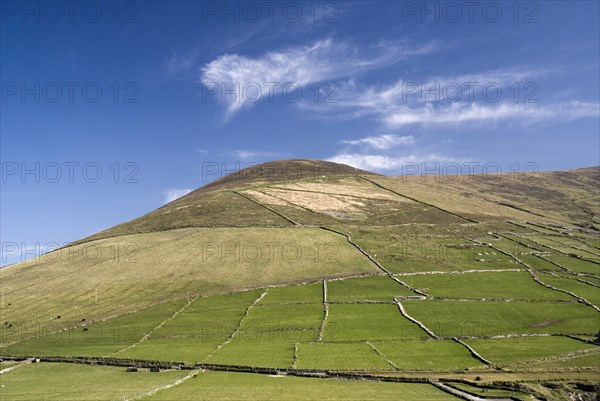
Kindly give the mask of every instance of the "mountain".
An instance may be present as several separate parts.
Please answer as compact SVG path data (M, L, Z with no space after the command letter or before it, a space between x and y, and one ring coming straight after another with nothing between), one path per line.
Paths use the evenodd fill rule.
M422 377L431 377L431 369L444 369L457 376L461 369L479 366L493 381L495 367L523 360L532 365L593 352L598 347L588 345L598 332L600 269L600 167L555 172L464 175L422 175L390 177L331 162L308 160L284 160L253 166L218 179L143 216L108 229L40 257L0 269L1 324L2 352L7 355L118 356L148 360L221 363L281 368L301 365L309 368L387 370L400 374L404 369L423 370ZM230 341L248 331L249 322L299 334L294 340L236 343ZM502 337L536 332L526 351L501 341ZM425 337L422 353L405 360L401 348ZM421 355L444 355L459 362L422 362ZM226 327L219 336L202 334L207 327ZM92 345L86 333L94 328L101 333ZM127 330L127 338L105 334Z
M596 188L600 187L600 168L596 167L562 172L461 175L432 175L387 177L341 164L311 160L286 160L265 163L240 170L208 184L138 219L108 229L84 239L88 241L111 237L191 227L257 227L316 226L327 224L391 225L413 223L455 223L515 220L545 220L591 228L600 228L599 211Z

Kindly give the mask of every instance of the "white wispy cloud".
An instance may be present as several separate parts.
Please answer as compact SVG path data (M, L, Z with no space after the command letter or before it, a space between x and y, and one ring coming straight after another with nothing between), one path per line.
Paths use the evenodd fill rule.
M406 136L401 136L393 134L383 134L378 136L370 136L362 138L355 140L346 140L339 142L341 143L350 145L354 146L359 145L364 145L370 148L381 150L385 150L393 148L399 146L411 145L415 143L415 139L412 135Z
M346 42L335 42L331 39L324 39L307 46L292 47L275 52L269 52L259 57L249 57L237 54L225 54L205 65L201 70L201 80L205 88L217 94L217 99L226 102L227 118L242 108L250 106L266 96L271 100L275 97L273 93L279 94L285 85L292 83L301 87L318 82L352 76L365 71L381 68L409 57L431 53L435 48L435 44L431 43L416 47L401 43L381 43L370 49L359 49ZM223 88L234 91L236 95L225 92L226 96L218 96Z
M291 156L289 153L281 152L277 152L261 150L236 150L230 153L231 155L241 160L248 161L259 161L265 159L270 159L270 160L287 158Z
M582 118L596 117L600 116L598 103L592 103L576 101L570 101L562 103L549 105L512 103L507 103L496 105L485 105L474 103L457 103L436 107L429 105L419 108L399 107L380 117L387 125L393 127L398 127L413 124L454 124L484 122L494 122L504 120L515 120L522 124L529 124L541 122L549 123L556 122L566 122Z
M252 159L270 157L276 157L278 153L266 151L257 151L241 150L237 150L233 152L233 155L237 157L238 158L246 160L248 159Z
M171 202L191 192L193 190L185 188L184 189L172 188L173 189L168 189L164 191L164 198L163 202L166 204Z
M377 154L345 153L341 153L326 159L329 161L346 164L357 168L374 171L398 170L409 163L440 163L457 162L457 159L446 156L434 154L419 154L399 155L395 156L391 155Z
M439 163L458 162L457 158L433 152L422 147L418 148L418 141L413 135L403 136L392 134L384 134L377 136L369 136L355 140L349 140L338 142L340 144L348 145L326 160L349 165L366 170L386 172L390 172L399 171L408 164L433 163Z
M346 120L368 116L382 123L389 128L397 128L409 125L429 125L460 124L507 121L525 125L538 122L551 123L566 122L582 118L594 118L599 116L600 103L594 102L586 102L572 99L558 100L551 103L542 103L538 98L537 78L554 74L552 69L530 69L517 67L486 72L444 77L435 77L420 81L398 80L392 84L376 86L362 86L351 80L344 82L338 93L339 102L314 104L308 101L302 102L299 106L317 113L325 113L329 119L335 117ZM520 86L518 92L515 83Z
M172 48L170 55L163 63L163 67L169 75L176 75L181 73L188 72L194 68L197 64L199 55L197 51L193 50L187 53L180 55Z

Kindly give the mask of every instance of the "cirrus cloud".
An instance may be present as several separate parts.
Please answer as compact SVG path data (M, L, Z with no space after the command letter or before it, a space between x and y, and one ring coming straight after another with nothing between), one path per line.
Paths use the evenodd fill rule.
M402 42L379 44L369 49L359 49L347 42L335 42L331 39L324 39L305 46L291 47L278 51L269 52L258 57L250 57L238 54L225 54L206 64L201 70L201 79L205 95L209 94L214 95L226 104L226 117L228 118L244 107L248 107L267 95L273 100L273 91L281 88L288 84L294 84L302 87L324 81L354 76L363 72L381 68L409 57L427 54L433 51L437 45L431 43L419 46L411 46ZM248 89L253 93L247 94Z
M171 202L191 192L193 190L186 188L180 189L176 188L172 188L164 191L163 196L164 194L164 198L163 202L166 204Z
M381 150L386 150L394 147L401 146L410 145L414 144L415 140L412 135L406 136L401 136L393 134L383 134L378 136L370 136L362 138L355 140L346 140L339 142L341 143L351 145L353 146L358 145L364 145L371 148Z

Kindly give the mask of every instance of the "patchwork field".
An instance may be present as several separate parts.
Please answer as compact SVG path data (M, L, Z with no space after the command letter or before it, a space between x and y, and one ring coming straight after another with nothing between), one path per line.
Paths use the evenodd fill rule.
M588 306L575 303L557 303L550 306L546 303L526 302L487 302L465 301L429 301L406 301L402 303L409 315L420 321L437 335L442 336L490 336L514 334L582 334L595 335L600 329L600 322L597 311Z
M501 398L564 400L596 391L600 372L600 238L580 208L595 210L587 193L579 188L596 180L585 170L574 184L543 175L527 185L499 179L475 180L468 189L454 182L425 183L419 178L383 177L347 167L339 174L300 174L298 179L270 179L252 168L243 178L220 180L137 219L107 230L39 258L0 269L0 342L2 400L52 399L259 400L457 400L446 384L471 394ZM564 193L559 204L546 197ZM125 367L137 367L139 372L127 372Z
M399 296L418 296L418 294L406 287L400 284L387 276L377 276L365 278L356 278L333 281L329 281L327 285L328 291L328 302L374 301L393 302L394 297Z
M479 339L469 340L464 340L485 358L499 364L505 364L523 361L568 354L576 351L585 350L599 350L596 346L580 341L565 337L551 336L553 337L526 337L484 340Z
M253 401L262 401L266 399L275 399L285 401L295 401L299 399L314 400L338 400L359 401L373 400L396 401L411 401L417 399L425 401L449 401L458 399L428 384L390 383L359 381L328 380L300 378L288 376L271 377L263 375L253 375L234 373L211 372L199 375L168 391L160 392L148 399L153 400L180 400L193 398L197 400L216 401L234 400L241 399Z
M127 373L124 368L54 363L39 363L24 366L2 375L2 399L20 401L43 400L67 400L71 401L120 399L139 395L154 388L175 382L187 374L182 371L163 372L159 374L148 372ZM86 383L85 388L81 387L81 383Z
M20 325L46 325L59 315L61 320L52 322L54 327L70 327L64 321L96 320L146 307L154 303L201 294L213 294L261 287L267 285L315 280L324 277L340 277L363 273L377 273L377 268L346 241L343 236L315 228L270 229L266 228L216 228L212 229L189 229L137 235L133 238L107 239L75 246L70 251L64 250L61 257L49 262L44 257L25 263L16 270L12 265L0 270L2 320L13 324L11 329L0 325L5 341L17 338L16 327ZM127 243L132 245L136 253L127 257L114 257L114 249L125 249ZM85 249L97 249L101 257L92 263ZM66 292L59 289L72 286L73 289ZM48 306L39 309L40 303Z
M409 284L434 297L449 298L495 298L502 299L539 300L549 301L554 300L575 300L567 294L549 289L535 282L528 272L488 272L480 273L421 275L413 275L406 279Z
M412 322L401 316L396 305L362 304L331 304L329 308L329 316L325 327L324 340L331 341L366 340L411 340L424 338L428 335Z
M466 348L456 342L449 340L444 340L436 341L428 339L423 341L381 342L376 342L372 344L385 358L390 360L397 369L416 370L456 370L482 366L482 362L474 358Z

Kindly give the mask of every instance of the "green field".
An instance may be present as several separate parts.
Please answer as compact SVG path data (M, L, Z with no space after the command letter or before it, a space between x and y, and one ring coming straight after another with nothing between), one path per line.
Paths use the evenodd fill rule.
M252 308L241 327L243 329L250 329L256 327L268 327L292 329L318 329L323 316L323 306L316 304L301 304L297 305L271 305L259 306Z
M377 348L385 358L390 360L400 369L416 370L439 369L455 370L469 368L483 365L482 362L472 357L469 351L463 346L451 340L443 340L439 341L431 340L423 341L389 342L376 342L372 344Z
M298 368L309 369L353 370L390 370L394 368L380 357L368 344L363 342L359 343L303 343L298 346Z
M596 275L600 275L600 264L587 261L567 256L549 256L548 259L553 261L567 268L579 273L591 273Z
M526 401L533 401L534 399L532 396L522 392L514 390L507 390L490 388L464 384L465 383L456 383L452 382L448 384L455 388L466 391L472 394L484 397L490 397L507 398L511 397L519 400Z
M416 325L402 316L396 305L332 304L329 308L329 315L325 329L324 339L328 341L367 340L373 341L380 340L396 340L419 339L427 337L426 333Z
M464 340L470 345L482 356L494 363L500 364L504 364L553 356L561 355L580 350L591 349L600 349L599 347L566 337L551 336L553 337L524 337L503 339L481 340Z
M569 334L596 334L600 328L600 322L597 312L588 306L572 303L560 303L549 305L544 303L524 302L488 302L454 301L431 301L406 301L402 302L409 315L419 320L437 335L444 336L488 336L510 334L556 333Z
M274 328L256 328L248 331L242 331L235 336L230 343L225 345L211 356L204 361L210 363L251 366L281 368L291 368L294 360L294 343L304 341L314 341L317 335L317 330L290 330Z
M154 302L186 297L190 294L212 294L325 277L340 277L360 273L374 273L379 271L341 236L327 231L314 228L216 228L210 229L180 230L138 235L129 240L140 246L130 261L111 257L108 251L103 252L104 257L92 265L84 259L83 248L91 244L77 245L72 258L63 257L52 263L26 262L18 270L11 266L0 270L1 295L4 301L1 309L3 320L14 324L25 324L25 316L28 325L47 325L50 320L60 315L63 320L53 323L59 328L64 321L96 320L142 308ZM125 247L128 238L99 240L104 248ZM3 342L15 339L16 335L1 326ZM40 303L48 306L39 309ZM68 291L58 290L73 287Z
M543 274L541 277L544 282L557 288L563 289L574 293L579 296L584 298L596 306L600 307L600 288L592 285L587 284L577 280L572 276L567 276L557 277L547 274ZM587 281L588 277L577 277Z
M434 297L461 298L489 298L535 300L546 300L573 299L573 297L563 293L546 288L535 282L528 272L492 272L486 273L451 274L445 275L438 274L434 275L411 275L407 282Z
M548 368L553 369L580 368L597 369L600 365L600 352L595 352L595 353L567 358L552 360L536 363L529 364L528 367L533 368L540 369L544 369Z
M518 254L519 259L528 265L533 269L537 271L566 271L558 266L544 259L529 252L528 252Z
M331 281L328 282L328 302L342 302L365 301L380 301L393 302L394 296L414 296L419 295L387 276L374 276L376 277L359 278Z
M459 399L443 392L428 384L389 383L358 381L330 380L279 376L275 377L237 373L208 372L198 375L196 379L191 379L176 387L147 398L154 401L164 401L171 400L176 401L190 399L212 401L232 401L241 399L251 401L278 400L284 401L315 400L331 401L335 400L358 401L447 401Z
M356 243L372 255L376 255L376 259L385 267L394 273L399 273L429 271L452 271L502 269L512 269L520 267L509 257L491 248L484 246L479 246L463 238L456 231L464 231L465 236L476 234L485 235L484 229L478 229L469 231L460 226L453 230L448 230L453 226L440 225L438 226L429 226L429 230L419 235L414 232L420 229L414 225L409 227L415 231L409 231L407 226L391 227L339 227L340 230L350 235Z
M260 305L271 304L307 303L314 303L323 304L323 287L322 283L316 283L314 284L292 286L288 286L272 288L268 289L267 294L259 303Z
M58 363L39 363L20 367L2 376L2 399L16 401L47 400L84 401L121 399L125 396L129 397L138 395L159 386L171 383L186 375L186 371L176 371L156 373L147 372L127 373L124 368Z
M52 332L58 326L50 325L35 331L24 333L24 338L30 338L33 334L34 338L17 343L4 349L5 353L11 355L49 355L72 356L106 356L125 348L135 343L159 324L185 305L185 301L177 301L159 305L134 313L99 322L94 322L86 325L86 322L71 322L71 328L64 331Z

